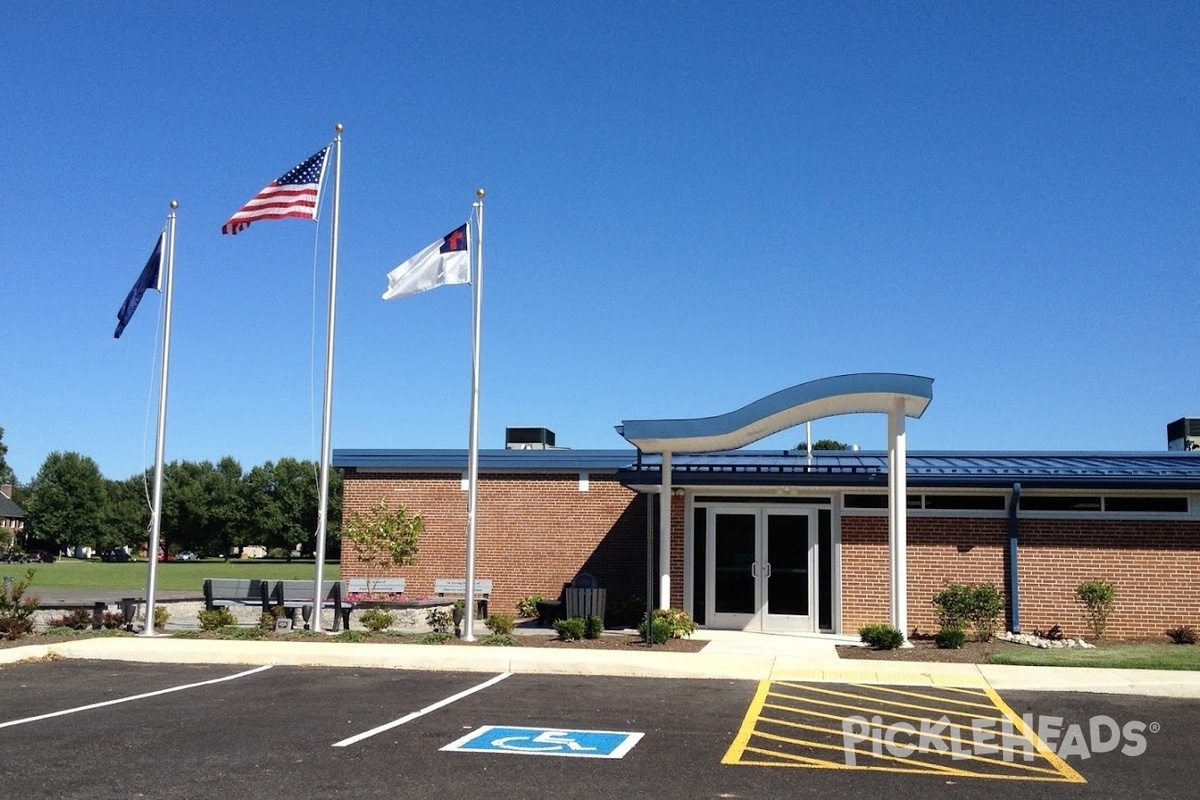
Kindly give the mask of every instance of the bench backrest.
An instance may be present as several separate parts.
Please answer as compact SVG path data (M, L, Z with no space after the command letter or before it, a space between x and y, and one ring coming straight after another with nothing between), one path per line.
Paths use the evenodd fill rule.
M225 599L261 601L264 582L259 579L205 579L205 596L218 600Z
M272 594L272 601L281 603L311 601L313 597L313 590L314 582L307 580L280 580L276 584ZM339 581L323 581L321 591L323 602L339 599L341 595Z
M449 595L465 595L466 583L465 579L449 579L441 578L435 580L434 591L438 596ZM490 595L494 581L490 579L475 579L474 584L474 593L484 595Z
M346 581L348 593L382 592L391 593L403 593L406 585L406 578L380 578L376 579L358 578L350 578Z

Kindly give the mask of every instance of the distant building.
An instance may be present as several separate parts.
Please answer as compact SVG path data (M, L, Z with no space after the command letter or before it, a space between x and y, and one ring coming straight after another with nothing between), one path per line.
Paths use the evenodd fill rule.
M25 511L16 503L12 499L12 485L3 483L0 487L0 548L11 550L14 546L17 538L24 529Z

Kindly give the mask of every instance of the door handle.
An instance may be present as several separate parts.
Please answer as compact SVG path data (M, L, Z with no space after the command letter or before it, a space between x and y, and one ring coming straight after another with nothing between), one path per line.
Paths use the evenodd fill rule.
M764 577L768 579L770 578L772 573L770 561L765 564L766 571Z
M759 577L758 572L758 567L757 562L752 562L750 569L751 575L754 579Z

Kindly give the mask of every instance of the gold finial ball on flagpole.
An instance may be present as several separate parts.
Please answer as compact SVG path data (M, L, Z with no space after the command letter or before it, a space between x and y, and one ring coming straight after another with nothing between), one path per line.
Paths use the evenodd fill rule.
M344 128L344 127L341 123L337 123L336 125L335 123L335 131L339 134L343 132Z
M172 210L174 210L178 209L179 205L178 201L174 200L170 201L169 206Z
M485 195L485 192L483 188L479 188L478 190L477 188L476 194L478 198L483 199Z

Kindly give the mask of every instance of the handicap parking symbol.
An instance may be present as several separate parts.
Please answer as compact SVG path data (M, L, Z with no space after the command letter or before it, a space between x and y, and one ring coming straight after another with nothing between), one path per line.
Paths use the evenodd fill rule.
M485 725L440 749L444 751L458 751L620 759L645 735L639 732L593 731Z

